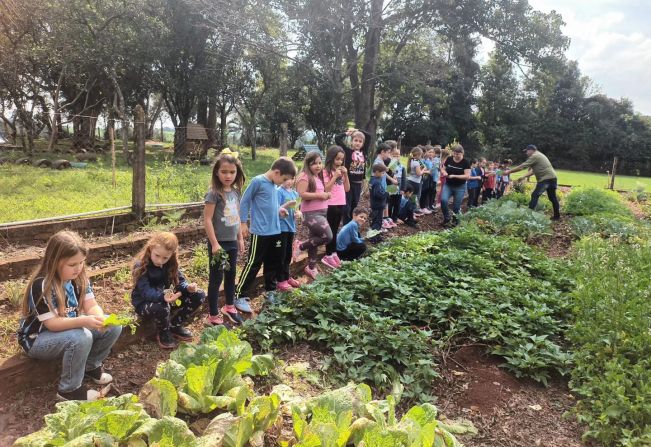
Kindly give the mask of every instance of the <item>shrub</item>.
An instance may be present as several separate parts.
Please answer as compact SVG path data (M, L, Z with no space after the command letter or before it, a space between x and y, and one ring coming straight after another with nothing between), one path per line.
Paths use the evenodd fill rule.
M551 226L549 218L540 212L533 211L528 208L510 200L512 194L498 200L492 200L482 206L477 208L473 208L467 213L461 217L462 222L476 224L486 231L493 234L511 235L526 239L539 235L551 234Z
M612 191L594 188L578 188L572 190L565 200L565 209L567 213L576 216L592 216L598 214L633 218L633 214L617 193Z

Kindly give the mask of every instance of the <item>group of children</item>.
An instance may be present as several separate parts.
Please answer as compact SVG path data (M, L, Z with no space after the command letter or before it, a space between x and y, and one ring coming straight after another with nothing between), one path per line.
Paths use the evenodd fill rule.
M336 137L337 145L330 147L323 158L319 152L307 153L300 173L291 158L281 157L266 172L253 178L244 191L245 176L240 159L232 153L220 154L213 168L210 187L206 195L203 217L209 263L208 294L186 279L179 267L177 237L171 232L160 232L153 235L136 257L133 267L131 301L136 314L155 323L157 343L164 349L173 349L179 341L192 340L193 335L185 326L207 297L209 311L205 322L210 325L243 323L241 312L251 312L247 297L260 267L264 268L264 287L270 298L275 290L288 291L301 285L290 273L290 263L307 251L306 275L315 279L319 273L317 250L324 245L326 253L321 262L329 268L338 268L343 260L354 260L363 255L367 247L360 231L370 217L365 210L357 207L365 178L369 136L354 128ZM64 358L58 390L58 399L95 400L100 394L83 384L84 377L103 386L114 379L102 369L102 363L120 334L121 326L104 326L105 314L96 301L84 268L88 247L75 232L61 231L50 238L40 265L32 276L25 292L18 341L28 356L39 359ZM412 149L407 166L401 164L399 151L395 142L387 141L379 145L369 185L371 229L386 230L401 222L415 226L418 216L434 211L440 167L447 155L439 146ZM493 163L473 162L471 181L472 185L471 206L477 204L478 188L495 192L485 193L485 199L505 192L510 180L504 175L494 183L487 179L497 179L500 173ZM244 250L247 236L249 243L247 260L236 283L238 257ZM298 220L306 228L307 236L303 241L296 238ZM222 281L224 285L224 305L219 309L218 298Z
M508 193L511 183L510 175L503 173L508 170L512 163L511 159L507 159L501 162L488 161L484 158L472 160L470 178L467 183L468 197L468 207L478 207L480 196L483 204L492 198L499 198Z

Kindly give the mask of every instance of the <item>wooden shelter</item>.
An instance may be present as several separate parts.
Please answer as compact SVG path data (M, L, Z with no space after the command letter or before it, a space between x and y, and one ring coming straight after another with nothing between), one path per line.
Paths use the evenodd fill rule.
M204 159L207 152L208 136L205 127L194 123L188 123L186 133L186 153L188 158L198 160Z

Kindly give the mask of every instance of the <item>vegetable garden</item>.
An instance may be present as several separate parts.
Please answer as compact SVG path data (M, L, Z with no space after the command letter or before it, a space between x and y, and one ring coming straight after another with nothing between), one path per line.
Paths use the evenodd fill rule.
M520 387L561 390L568 384L575 403L566 416L580 422L585 443L599 445L643 446L651 443L650 344L651 251L648 218L637 218L619 195L595 189L576 189L564 195L564 222L552 225L544 214L526 209L521 203L526 192L516 193L465 214L459 227L446 231L424 232L392 239L375 247L365 258L344 266L291 293L282 294L237 332L218 327L203 330L198 344L183 344L159 362L149 380L133 392L91 403L66 402L58 404L41 429L16 441L19 446L61 445L314 446L469 446L489 428L471 409L464 413L444 411L449 401L443 376L471 374L453 355L471 346L488 352ZM292 357L311 352L319 361L292 373L295 380L287 380ZM554 257L558 232L564 232L573 245ZM506 433L499 438L504 445L534 445L536 438L519 442ZM543 439L541 445L569 445L553 439ZM190 265L202 265L196 254Z

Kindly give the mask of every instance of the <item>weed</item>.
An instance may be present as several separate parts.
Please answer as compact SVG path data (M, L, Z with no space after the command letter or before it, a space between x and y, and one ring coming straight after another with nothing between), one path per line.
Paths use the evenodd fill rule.
M3 283L4 294L8 302L12 307L16 309L20 308L25 290L26 285L26 281L20 280L10 280Z

